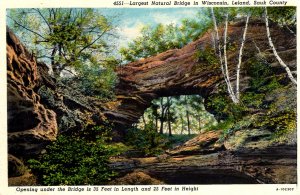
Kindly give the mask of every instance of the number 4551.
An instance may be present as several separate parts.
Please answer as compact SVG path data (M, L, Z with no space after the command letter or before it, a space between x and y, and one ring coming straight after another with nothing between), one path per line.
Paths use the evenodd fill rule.
M122 1L116 1L112 4L115 5L123 5L125 3Z

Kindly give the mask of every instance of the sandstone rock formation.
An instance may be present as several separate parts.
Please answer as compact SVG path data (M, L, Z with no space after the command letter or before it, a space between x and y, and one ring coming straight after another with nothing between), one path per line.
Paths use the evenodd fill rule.
M56 139L58 131L56 117L56 113L53 111L45 108L44 104L41 104L40 97L35 90L39 77L37 66L37 63L34 56L30 53L27 50L12 32L8 28L7 33L7 88L8 110L8 149L9 153L19 156L29 155L38 153L43 149L44 145Z
M172 96L181 95L198 94L205 98L215 92L217 86L224 83L218 59L213 64L206 59L204 55L209 55L213 46L211 38L211 30L196 41L189 44L181 49L169 50L152 57L133 62L117 70L118 76L120 81L116 88L117 99L114 103L110 103L110 110L104 112L105 116L115 123L121 129L125 129L140 118L144 111L150 104L153 99L164 96ZM268 44L265 25L263 22L255 20L249 23L247 38L245 44L242 68L241 73L241 90L243 91L247 86L247 80L250 78L245 76L245 68L247 68L247 62L250 58L257 57L262 57L272 65L278 74L285 73L273 56ZM281 28L271 24L271 33L273 41L284 61L291 66L293 71L296 67L296 39L292 36L287 36L288 32ZM240 45L241 35L243 31L244 23L237 23L228 27L228 36L233 49L228 51L229 72L233 82L235 82L236 66L238 58L238 49ZM199 58L199 52L204 54Z
M100 124L104 118L102 112L105 108L103 106L103 102L96 98L83 95L79 90L76 90L76 86L71 85L66 85L52 77L49 73L49 69L46 64L36 61L34 54L30 53L10 29L7 28L7 74L8 78L7 82L8 98L8 128L9 152L17 156L26 154L39 153L45 143L55 140L59 129L59 133L69 132L81 130L85 128L89 125L93 125Z
M54 80L48 73L48 69L45 64L36 62L34 57L20 42L8 28L7 33L7 61L8 119L8 152L16 157L24 157L40 153L46 144L54 140L58 133L67 133L80 130L87 126L100 124L106 118L115 124L119 132L123 132L140 118L153 99L164 96L192 94L198 94L206 98L216 92L216 88L224 82L218 62L211 63L204 56L199 57L199 52L206 55L213 47L211 39L211 32L207 32L204 36L181 49L170 50L152 57L131 63L117 70L119 82L116 88L117 100L104 104L95 98L84 96L72 86L66 86ZM165 157L149 159L131 159L112 163L114 169L125 175L136 169L166 183L176 183L176 179L191 174L190 183L197 180L206 183L200 179L205 178L225 183L231 179L237 182L259 183L295 183L296 157L296 146L269 146L258 148L238 148L229 141L222 146L217 143L218 131L199 136L183 146L169 152ZM252 21L249 25L242 67L242 76L241 87L242 91L248 87L248 78L244 71L250 58L262 56L272 65L278 75L285 77L285 73L274 59L268 44L264 24L259 21ZM293 71L296 67L296 40L292 36L287 39L287 32L280 28L271 25L271 32L273 41L284 61L291 66ZM237 23L228 27L228 34L232 47L238 47L244 24ZM228 51L229 71L234 83L235 67L238 55L235 49ZM10 157L13 166L23 166L21 162ZM258 134L251 132L243 132L243 135L257 136ZM270 100L278 97L274 95L269 97ZM227 175L229 180L221 180ZM10 175L19 175L22 173L13 173ZM289 173L287 177L282 174ZM248 145L253 147L253 143Z
M132 172L134 173L130 173L125 176L121 178L119 178L109 183L109 185L159 185L164 184L164 183L156 179L151 178L150 176L142 172Z
M28 120L22 124L16 123L19 119L16 113L26 108L29 102L43 102L34 108L43 110L44 105L47 109L42 112L51 118L56 118L58 127L60 132L71 131L81 129L87 124L99 124L105 118L114 123L119 130L123 131L137 121L154 98L165 96L192 94L199 94L205 98L214 93L217 87L224 82L218 62L211 63L204 57L197 56L197 53L204 53L210 51L213 47L211 37L211 32L208 32L199 39L180 49L170 50L149 58L133 62L116 70L120 81L116 87L116 93L117 97L115 101L104 104L95 98L84 96L81 93L74 90L74 86L68 86L60 84L49 76L47 66L41 63L37 64L32 56L16 38L8 29L7 48L8 64L9 128L9 132L17 132L19 127L25 129L31 128L40 119L32 120L29 113L26 109L28 119L24 118L21 120ZM245 46L244 61L242 65L241 90L247 88L247 81L249 77L243 77L247 63L247 59L261 55L276 69L278 74L285 76L285 73L274 59L267 41L264 23L259 21L252 21L249 25ZM271 32L275 45L283 59L291 66L293 71L296 67L296 41L293 36L286 40L287 32L283 29L271 24ZM238 48L240 42L240 38L244 25L243 23L236 23L228 27L228 35L231 44ZM238 55L237 49L228 51L229 70L233 82L234 82L235 68ZM18 107L15 103L17 98L21 101L26 101L23 106ZM20 92L25 86L29 95ZM55 122L46 124L54 126ZM56 117L54 115L50 110L54 110ZM47 121L50 118L44 117ZM24 99L23 96L29 96ZM19 86L15 86L18 82Z
M99 99L82 95L79 91L74 90L75 86L67 86L57 81L49 75L49 69L46 64L42 63L36 61L34 54L30 53L14 34L11 30L7 28L7 78L8 134L8 142L9 162L10 176L18 176L21 174L19 170L23 165L19 158L26 160L39 154L44 150L45 146L56 139L58 133L72 133L83 129L90 125L97 125L101 124L104 118L103 114L101 113L104 109Z
M42 104L56 113L56 118L58 127L60 133L70 133L85 129L89 125L99 125L103 121L104 117L102 113L103 107L102 102L96 98L83 95L76 87L71 84L64 84L61 82L57 81L48 74L49 69L46 65L42 63L38 63L38 67L40 76L39 85L35 88L40 97Z
M295 145L273 145L269 142L266 146L263 139L259 141L249 139L245 145L235 149L227 148L220 149L215 131L200 133L198 136L182 145L162 155L157 157L124 159L122 158L112 160L111 167L121 175L127 175L134 171L142 172L167 184L260 184L270 184L274 183L281 184L285 183L289 184L293 184L297 183L297 151ZM258 146L263 145L265 146L262 148Z

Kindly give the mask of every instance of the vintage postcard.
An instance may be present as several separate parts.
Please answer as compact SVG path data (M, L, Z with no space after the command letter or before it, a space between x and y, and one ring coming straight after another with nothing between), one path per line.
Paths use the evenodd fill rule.
M297 20L299 15L296 0L206 0L160 1L143 0L129 1L97 0L83 1L32 0L23 2L13 1L1 3L1 58L6 66L1 68L1 150L0 172L2 177L0 194L52 194L63 193L76 194L161 193L190 194L216 193L229 194L300 194L297 156L297 63L298 45Z

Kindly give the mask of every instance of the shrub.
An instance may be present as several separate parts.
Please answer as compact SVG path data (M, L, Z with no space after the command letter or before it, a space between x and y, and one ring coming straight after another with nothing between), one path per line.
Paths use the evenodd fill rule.
M273 138L275 141L278 140L284 140L287 135L295 131L296 129L296 113L293 111L285 111L274 114L271 114L271 113L261 118L260 119L260 120L256 122L256 126L258 127L267 129L273 132Z
M115 86L118 81L117 75L114 70L117 66L119 62L112 58L108 58L101 64L94 64L76 67L76 76L61 78L62 82L67 85L72 84L74 88L79 89L83 94L96 97L103 100L109 100L115 98L114 90Z
M210 65L213 65L218 64L219 61L218 60L214 51L215 50L211 48L207 48L204 50L197 50L194 55L194 58L197 59L198 62L205 62Z
M147 156L161 154L164 150L165 145L167 141L167 140L163 138L163 136L156 132L155 128L154 127L152 123L146 125L144 129L134 128L129 129L127 133L125 138L126 144L133 146L133 148L137 149Z
M109 169L108 161L111 156L119 154L120 150L118 146L110 145L106 143L108 137L104 133L95 137L94 140L87 137L71 136L59 135L56 141L46 147L46 153L38 159L30 159L28 162L29 166L38 178L39 181L44 185L84 185L88 184L92 185L97 184L103 184L111 179L110 178L116 175L116 173Z
M265 94L261 94L252 92L246 92L241 95L241 101L244 105L248 107L259 108L262 106L264 98L265 98Z
M260 61L256 59L251 59L248 64L247 69L247 73L250 77L251 75L250 84L250 89L252 92L259 93L266 93L278 88L281 87L270 65L265 62Z
M237 121L238 120L243 116L246 111L246 107L242 104L235 104L229 99L228 95L223 92L220 92L220 93L213 95L208 98L207 107L211 110L213 110L215 116L219 119L226 120L228 119Z

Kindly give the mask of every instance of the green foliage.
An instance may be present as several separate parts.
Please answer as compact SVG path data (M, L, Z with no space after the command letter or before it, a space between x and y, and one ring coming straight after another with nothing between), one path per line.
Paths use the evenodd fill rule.
M208 106L209 110L212 110L216 117L216 118L226 120L228 119L237 121L238 120L244 115L246 111L246 107L242 104L235 104L229 99L227 94L224 91L217 94L215 94L209 97L207 103L207 108Z
M296 25L296 7L269 7L268 9L268 13L269 17L272 21L276 22L283 26L290 26L295 27Z
M219 140L219 142L223 142L237 131L242 129L246 129L253 124L253 122L255 119L255 117L251 116L245 116L238 121L234 121L231 119L230 118L224 121L222 121L216 125L210 127L210 130L223 130L223 132L220 137Z
M71 67L76 69L76 68L90 64L98 63L105 58L105 54L109 49L107 42L107 39L112 31L113 27L110 21L98 11L94 9L83 9L73 8L69 9L55 8L46 8L42 9L36 8L30 9L13 9L8 12L8 24L22 39L30 49L34 51L38 59L43 59L51 62L52 69L56 77L60 76L61 71L66 70L70 70Z
M203 33L207 31L211 26L211 22L209 18L201 13L201 19L196 20L192 20L184 19L180 25L169 24L169 25L158 24L158 25L153 27L149 26L144 26L141 31L141 35L128 44L128 46L120 49L120 52L126 62L129 61L133 61L138 59L147 57L152 56L170 49L181 48L190 42L195 40L197 38Z
M75 87L83 92L87 95L93 95L103 99L110 99L113 95L113 89L117 81L117 77L114 70L118 62L107 54L112 49L111 45L107 44L114 28L111 21L95 9L83 9L73 8L69 9L53 8L45 8L43 9L34 8L30 9L13 9L8 12L8 24L13 30L26 44L29 49L33 51L39 60L43 60L50 65L54 76L59 80L60 79L69 83L71 81L77 84Z
M264 106L266 95L275 90L282 87L271 68L270 65L264 62L255 59L251 59L248 63L247 70L246 68L247 74L252 77L251 78L249 84L250 88L245 92L241 95L241 100L244 105L248 108L254 108L258 109L261 108L265 108L265 104Z
M270 65L264 62L260 61L256 59L251 59L248 63L247 70L246 68L247 74L252 77L251 78L250 82L251 90L257 92L262 93L266 93L280 87L280 85L275 77L275 75L270 66Z
M161 136L166 140L167 140L166 145L167 148L173 148L179 145L183 144L189 140L195 137L198 134L189 134L191 135L185 134L173 134L172 136L168 136L164 134L164 135Z
M198 50L197 51L196 53L195 51L194 58L196 58L198 62L204 62L210 65L214 65L219 63L217 62L219 62L217 57L213 49L211 48L206 48L206 49L202 51Z
M184 134L182 135L178 134L174 134L171 136L166 135L168 134L159 134L156 130L153 124L149 123L144 129L134 128L129 129L126 135L125 139L126 145L127 145L142 152L145 156L154 156L162 154L166 149L172 148L177 145L182 144L192 138L195 137L195 134L188 135Z
M255 108L262 108L260 107L264 104L263 103L265 96L265 94L261 94L253 92L246 92L242 94L241 99L242 103L246 106L247 106L248 109L250 107Z
M144 129L133 128L129 129L127 133L125 138L127 146L128 145L130 145L142 152L143 154L147 156L152 155L156 155L161 153L164 151L164 147L167 140L164 139L163 136L156 132L155 128L153 124L149 123Z
M260 118L255 124L256 127L265 128L273 132L273 137L275 141L278 140L285 140L287 135L295 131L296 131L296 113L293 111L285 111L274 114L275 113L270 113L265 116Z
M114 98L114 90L115 86L118 81L117 75L116 74L114 70L118 64L118 61L112 58L108 58L103 66L94 65L88 66L83 66L78 70L78 74L76 77L64 78L62 81L66 84L73 82L76 84L76 88L77 88L83 92L84 94L97 97L100 99L105 100L110 100Z
M109 137L107 133L108 132L100 133L103 129L103 127L95 127L89 131L81 132L81 136L71 136L59 135L56 141L46 147L47 152L38 159L32 159L28 161L30 167L35 174L36 174L43 185L96 185L103 184L111 179L110 178L117 174L111 171L108 165L108 161L111 156L116 155L120 153L120 145L111 145L107 144ZM98 133L96 137L94 133Z
M140 58L147 57L160 53L171 48L175 48L179 46L178 45L174 40L174 36L176 32L176 28L172 25L169 25L165 26L162 24L158 24L156 27L152 28L149 26L145 26L141 31L141 36L137 38L130 43L129 43L127 48L124 47L120 49L120 52L124 59L128 61L133 61Z
M218 8L214 8L215 16L218 22L219 21L223 21L225 14L228 13L229 17L229 21L233 20L239 16L239 17L247 15L249 13L251 14L252 18L255 17L261 19L261 17L264 17L264 8L260 7L252 7L224 8L220 7ZM295 27L296 23L296 7L268 7L268 13L269 19L276 23L277 23L282 26L289 26L293 28ZM211 13L208 13L209 11L205 11L208 12L205 14L209 15Z
M210 130L226 130L232 128L234 124L234 121L232 119L228 119L224 121L222 121L220 122L215 125L210 126L209 129Z

